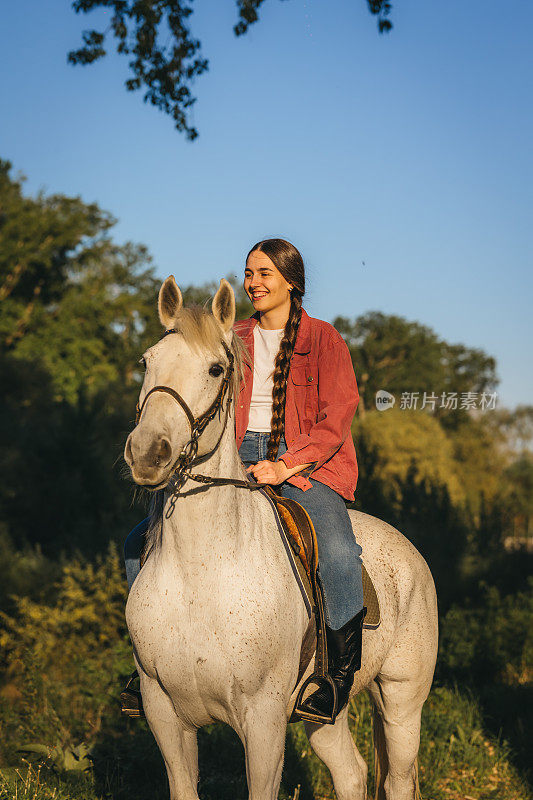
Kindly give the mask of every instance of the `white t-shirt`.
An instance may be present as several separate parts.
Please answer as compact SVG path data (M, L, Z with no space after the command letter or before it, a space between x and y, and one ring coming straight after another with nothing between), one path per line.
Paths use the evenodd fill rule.
M279 350L280 343L285 329L275 330L262 329L257 323L254 329L254 365L253 384L249 415L248 430L259 432L271 432L272 405L273 375L275 358Z

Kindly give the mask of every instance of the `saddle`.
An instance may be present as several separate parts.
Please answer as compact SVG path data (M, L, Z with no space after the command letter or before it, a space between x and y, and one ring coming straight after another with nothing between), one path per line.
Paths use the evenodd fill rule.
M262 490L274 507L280 531L285 537L294 555L293 564L297 569L299 586L310 617L310 621L302 642L297 683L299 683L316 651L315 670L300 688L290 722L304 719L316 722L334 722L337 713L336 704L336 688L327 671L328 664L323 594L318 571L318 549L315 530L312 522L306 511L298 502L280 496L268 485ZM306 689L312 684L319 686L322 682L328 684L332 695L332 717L327 719L318 718L300 708ZM367 609L363 627L367 629L376 629L380 623L380 608L375 588L363 564L362 571L364 605Z

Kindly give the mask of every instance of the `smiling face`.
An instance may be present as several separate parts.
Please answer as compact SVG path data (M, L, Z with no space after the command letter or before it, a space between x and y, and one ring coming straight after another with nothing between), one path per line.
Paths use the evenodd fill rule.
M250 254L247 261L244 277L244 288L254 307L261 315L273 312L277 315L288 318L290 307L290 292L292 285L288 283L269 257L264 253L257 250Z

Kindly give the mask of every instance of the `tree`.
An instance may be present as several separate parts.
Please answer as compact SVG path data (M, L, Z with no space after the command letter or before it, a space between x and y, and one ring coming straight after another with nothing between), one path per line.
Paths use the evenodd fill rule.
M120 379L128 383L132 377L130 365L142 348L145 335L153 328L153 312L158 284L150 268L150 256L144 246L130 243L120 246L112 241L109 232L115 222L114 218L95 204L86 204L80 199L60 195L25 197L22 192L22 180L10 177L10 162L0 162L0 297L2 304L0 323L0 352L20 360L37 361L49 374L57 400L75 401L82 386L93 395L110 382Z
M477 521L481 511L481 492L487 502L494 503L498 498L506 481L504 476L512 455L505 446L505 441L498 429L488 421L492 412L486 414L475 417L466 417L457 423L452 429L449 425L445 428L448 439L453 448L453 455L456 466L455 471L465 496Z
M368 413L363 417L354 419L353 429L354 439L358 452L371 454L372 477L381 484L392 507L398 510L402 508L404 500L402 493L409 471L415 465L417 483L426 479L446 486L450 499L457 505L465 499L463 487L458 478L457 465L454 459L453 445L437 420L432 416L412 410L399 410L395 408L382 412L375 410ZM361 484L366 482L368 465L361 462Z
M69 267L73 267L77 259L81 266L86 252L75 255L83 240L92 240L94 245L114 223L113 217L100 210L95 204L86 205L80 199L53 195L46 198L40 194L35 198L24 197L22 193L23 178L13 179L10 174L11 162L0 160L0 301L2 305L2 319L0 323L0 341L5 347L13 348L31 326L40 306L55 304L62 294Z
M533 516L533 455L525 451L519 458L508 467L505 474L506 482L504 487L505 497L513 522L513 535L522 539L522 545L529 541L530 535L531 520Z
M402 392L418 393L417 408L422 408L424 394L436 396L435 405L426 404L425 410L432 410L445 426L454 428L467 417L467 411L460 407L462 394L467 392L482 393L493 389L497 384L495 360L478 349L468 348L461 344L450 344L442 340L428 327L395 315L388 315L375 311L371 311L352 321L345 317L337 317L333 324L345 338L353 360L361 397L359 409L361 414L373 407L376 392L381 389L395 395L397 402L401 399ZM448 397L449 393L456 393L458 407L452 412L442 405L443 393Z
M505 408L496 409L486 416L488 423L492 426L499 436L505 439L507 448L514 453L519 456L531 451L533 440L533 405L518 405L513 411Z
M23 179L10 176L11 164L0 161L0 386L0 526L13 542L41 542L50 553L63 546L97 548L138 513L130 511L130 492L113 467L122 449L125 432L130 428L140 379L136 364L143 349L160 335L155 307L159 281L154 278L145 246L128 243L118 246L109 235L115 219L95 204L86 204L80 199L59 195L28 197L22 193Z
M68 59L71 64L90 64L106 55L106 37L110 32L116 40L118 53L131 56L129 64L131 76L124 82L128 91L145 88L144 102L149 102L171 116L178 131L183 131L190 141L198 137L198 131L188 123L187 112L195 101L190 89L193 79L208 70L208 60L200 56L201 43L193 37L188 22L193 10L191 0L72 0L75 13L86 13L99 8L112 9L112 18L106 31L89 30L82 33L83 46L68 53ZM239 19L233 30L236 36L244 35L250 26L259 20L258 10L265 0L236 0ZM377 16L379 32L391 30L392 25L388 18L391 7L389 0L367 0L370 13Z
M114 535L121 539L143 512L131 508L131 487L122 480L115 464L120 463L125 438L133 423L134 411L143 376L138 361L144 350L159 339L162 331L157 314L157 296L161 282L153 274L150 255L144 246L130 242L120 246L111 237L114 218L95 204L87 205L80 199L59 195L28 197L23 194L23 179L10 176L11 164L0 161L0 387L0 533L6 541L40 543L47 554L64 547L96 551ZM215 294L216 284L200 287L182 286L186 303L203 303ZM240 316L248 314L249 302L241 288L236 287Z

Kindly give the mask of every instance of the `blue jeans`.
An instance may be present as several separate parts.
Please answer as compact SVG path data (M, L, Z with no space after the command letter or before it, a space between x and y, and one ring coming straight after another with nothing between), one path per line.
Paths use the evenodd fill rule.
M356 542L347 509L343 498L331 488L311 478L312 487L305 491L286 482L275 488L282 496L295 500L305 508L313 523L317 536L320 575L324 590L326 609L326 620L331 628L339 629L363 608L363 599L361 565L361 548ZM130 588L139 570L139 559L148 520L143 520L127 537L125 545L125 557L127 578ZM266 459L267 444L270 434L247 431L238 453L245 465ZM282 437L278 453L278 457L288 450Z
M124 555L126 574L128 585L130 589L135 579L140 571L140 559L144 543L144 537L148 529L149 523L149 516L138 524L129 534L126 539L124 546Z

